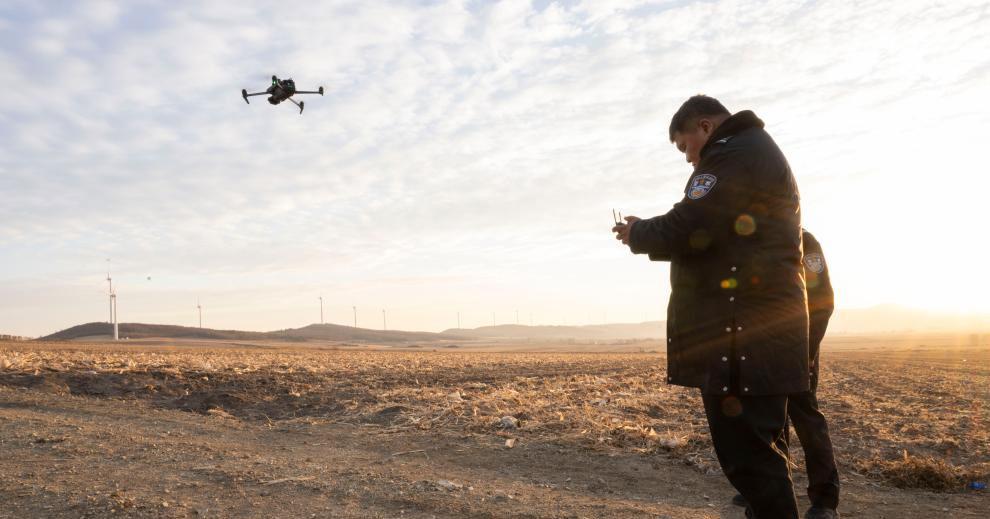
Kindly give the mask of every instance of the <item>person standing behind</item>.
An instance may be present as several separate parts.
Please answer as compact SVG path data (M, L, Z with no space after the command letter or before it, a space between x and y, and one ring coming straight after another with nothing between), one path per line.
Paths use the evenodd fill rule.
M671 294L667 312L668 383L700 388L713 444L723 472L748 503L746 517L762 519L797 519L798 513L786 455L777 447L784 439L789 395L810 391L808 334L809 325L802 257L799 191L786 159L753 111L743 111L733 115L715 98L701 95L689 98L671 118L669 139L695 168L686 185L683 199L664 215L645 220L631 216L611 229L632 252L671 262Z
M819 409L817 398L817 392L820 370L820 346L826 332L827 326L834 309L834 295L827 266L820 242L805 229L803 235L804 250L803 263L806 280L810 321L809 331L810 391L795 395L788 401L788 415L802 444L809 481L808 494L812 506L807 515L808 519L829 519L838 517L837 509L839 500L839 478L826 419Z
M806 515L807 519L828 519L838 517L837 509L839 498L839 479L826 419L819 409L816 395L819 377L819 366L820 346L834 308L834 297L827 266L820 243L809 231L803 229L803 243L804 255L802 260L806 281L810 322L809 333L810 391L793 395L788 400L788 417L801 441L809 480L808 495L812 505ZM741 494L733 498L733 504L745 506L746 502ZM787 441L782 448L787 448Z

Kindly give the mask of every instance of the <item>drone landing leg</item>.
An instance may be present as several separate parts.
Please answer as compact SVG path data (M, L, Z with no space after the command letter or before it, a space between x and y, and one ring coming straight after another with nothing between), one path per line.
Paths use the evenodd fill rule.
M300 114L302 114L304 106L304 102L297 102L294 100L290 98L287 99L292 102L294 104L299 107L300 111Z

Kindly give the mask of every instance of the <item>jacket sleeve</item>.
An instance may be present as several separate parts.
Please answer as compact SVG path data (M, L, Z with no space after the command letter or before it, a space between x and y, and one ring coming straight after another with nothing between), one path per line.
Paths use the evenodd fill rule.
M740 214L732 206L740 204L737 185L745 181L740 178L745 172L737 153L725 152L707 158L694 172L685 190L685 196L666 214L635 222L630 230L629 245L634 254L649 254L651 259L658 260L668 259L674 255L684 255L703 251L709 248L720 232L732 225L727 219L732 215Z
M809 314L810 319L809 338L810 344L816 345L821 342L826 332L829 320L834 310L834 293L832 288L827 264L820 244L813 235L805 231L803 235L804 247L804 265L807 287Z
M832 311L832 309L813 312L809 313L809 344L815 344L814 350L817 351L820 344L824 338Z

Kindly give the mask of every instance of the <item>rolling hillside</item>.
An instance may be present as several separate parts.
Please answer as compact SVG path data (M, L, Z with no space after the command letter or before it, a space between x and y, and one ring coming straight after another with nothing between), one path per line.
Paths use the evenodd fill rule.
M224 330L166 325L135 323L120 323L119 328L119 337L128 337L134 339L155 338L238 340L326 341L383 343L395 343L420 341L461 340L469 338L465 335L439 333L373 330L330 324L315 324L296 329L288 329L270 332L256 332L232 330ZM93 322L72 327L41 338L41 340L74 340L92 337L106 337L112 335L112 324L104 322Z
M461 335L479 339L516 339L561 340L571 339L584 341L662 338L666 334L664 321L653 321L652 322L572 326L542 326L508 325L489 326L472 329L448 329L442 333Z

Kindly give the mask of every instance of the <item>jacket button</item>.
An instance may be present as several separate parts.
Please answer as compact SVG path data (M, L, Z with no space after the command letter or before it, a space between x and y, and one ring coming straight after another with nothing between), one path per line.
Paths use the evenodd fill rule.
M749 390L749 388L747 387L745 387L743 388L744 392L748 392Z
M672 338L668 338L668 343L672 342Z
M742 329L741 325L740 327L739 325L737 328L737 331L741 331Z
M741 356L741 360L744 360L742 361L746 360L746 356Z
M723 362L727 362L728 360L729 359L725 356L723 356L722 359Z
M733 302L734 300L734 296L730 296L729 299L730 302Z
M736 266L732 266L730 270L733 272L737 271L737 267Z
M668 381L672 381L673 379L672 375L671 377L670 375L668 378Z
M728 391L728 387L726 386L727 387L723 387L723 391Z
M727 333L732 331L731 328L732 327L726 327L725 330Z

